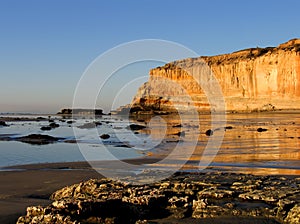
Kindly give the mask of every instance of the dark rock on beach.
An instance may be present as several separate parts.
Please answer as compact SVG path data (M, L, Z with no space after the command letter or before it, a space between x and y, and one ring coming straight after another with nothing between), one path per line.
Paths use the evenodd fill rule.
M223 129L228 130L230 130L234 128L231 126L227 126Z
M59 138L50 136L48 135L35 134L31 134L29 135L15 138L11 138L10 140L14 140L18 141L35 145L41 145L54 143L60 141L58 140L62 140L64 138Z
M54 122L53 122L48 125L52 128L58 128L60 125Z
M0 122L0 126L9 126L5 123L7 122L1 121Z
M110 135L108 134L103 134L99 137L102 139L109 139L110 137Z
M53 203L46 207L36 206L27 208L27 214L19 218L17 223L113 223L118 224L153 223L251 223L300 223L300 192L299 188L300 178L295 177L265 176L257 176L240 174L220 173L176 173L171 177L156 183L145 185L132 185L128 182L122 182L109 179L93 179L60 189L51 195ZM236 220L236 222L230 222L230 220Z
M257 132L265 132L269 129L264 128L261 128L261 127L257 129Z
M147 126L136 124L131 124L126 128L134 131L145 129L146 127Z
M53 129L49 126L44 126L40 128L40 129L44 131L49 131Z
M208 136L212 136L214 131L210 129L209 129L204 133Z
M179 128L183 126L180 124L175 125L171 126L174 128Z
M173 134L179 136L184 137L185 135L185 131L180 131Z
M82 125L78 126L78 128L83 129L88 129L97 128L95 127L103 124L100 122L89 122L91 123L86 123Z

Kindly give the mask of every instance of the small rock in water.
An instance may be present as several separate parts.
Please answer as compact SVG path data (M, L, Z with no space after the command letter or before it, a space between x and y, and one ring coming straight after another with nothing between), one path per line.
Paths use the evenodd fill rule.
M208 136L212 136L213 134L213 130L209 129L204 133Z
M178 128L183 126L180 124L176 125L171 126L174 128Z
M176 135L184 137L185 135L185 131L181 131L174 134L175 135Z
M141 130L146 128L146 126L136 124L132 124L128 126L127 129L134 130L134 131L137 130Z
M56 128L60 126L60 125L53 122L49 124L49 127L54 128Z
M40 128L41 130L46 131L50 131L52 128L49 126L44 126Z
M78 126L78 128L83 129L89 129L97 127L96 126L96 124L94 123L86 123L80 126Z
M110 137L110 135L108 134L103 134L99 137L102 139L109 139Z
M15 140L23 142L30 144L39 145L49 144L51 143L58 142L58 141L63 139L64 138L59 138L47 135L35 134L31 134L29 135L20 137L13 139Z
M103 124L100 122L94 122L96 126L99 126Z
M260 132L264 132L268 130L269 129L263 128L258 128L257 131Z
M0 121L0 126L8 126L4 121Z
M226 125L225 130L233 129L233 127L231 126L227 126Z

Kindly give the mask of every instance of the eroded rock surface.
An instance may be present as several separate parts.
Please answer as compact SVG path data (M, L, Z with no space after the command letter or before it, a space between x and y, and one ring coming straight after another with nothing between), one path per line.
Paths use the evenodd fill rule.
M300 178L294 177L262 176L256 176L240 174L216 173L177 173L168 179L153 184L136 186L107 179L94 179L67 187L57 191L51 196L53 203L46 207L35 206L27 208L27 214L19 218L17 223L122 223L188 223L194 220L202 220L214 218L232 218L237 217L241 220L246 219L255 220L260 219L269 221L263 223L300 223ZM170 220L165 222L161 220Z

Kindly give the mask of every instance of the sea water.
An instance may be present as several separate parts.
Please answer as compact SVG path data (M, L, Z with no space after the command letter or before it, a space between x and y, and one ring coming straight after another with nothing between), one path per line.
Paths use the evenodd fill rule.
M73 124L66 123L72 118L61 120L60 116L51 116L60 127L47 131L42 131L40 127L49 125L48 117L42 121L18 121L6 122L9 126L0 128L0 135L8 135L14 137L19 137L31 134L45 134L65 139L54 144L40 145L35 145L14 141L0 141L0 167L15 165L51 162L67 162L91 160L118 160L144 157L142 156L165 158L177 147L182 147L181 154L177 152L176 159L172 158L174 163L179 160L187 160L183 169L188 170L196 170L203 168L198 166L200 161L206 159L203 152L209 150L206 146L211 136L207 135L206 131L211 128L211 115L199 115L199 121L195 122L192 118L184 119L184 123L179 117L163 115L155 117L149 117L135 120L120 116L103 116L95 119L102 124L95 128L83 129L79 126L96 121L90 117L77 117ZM209 164L209 169L215 170L256 173L273 174L281 173L288 174L300 174L300 119L299 112L288 112L239 114L226 114L226 127L222 143L213 159ZM132 131L127 127L131 123L145 125L145 129ZM193 153L187 159L184 147L193 147ZM98 137L103 134L110 134L110 139L102 139ZM257 128L265 128L261 133ZM214 134L218 134L220 130L214 130ZM74 143L65 143L66 140ZM165 165L171 166L171 162Z

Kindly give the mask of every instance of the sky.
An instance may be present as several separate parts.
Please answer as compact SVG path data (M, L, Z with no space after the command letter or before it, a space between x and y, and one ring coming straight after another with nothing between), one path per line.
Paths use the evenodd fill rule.
M24 1L16 0L0 0L0 112L22 112L55 113L64 108L72 106L73 98L77 84L88 67L98 56L119 45L131 41L145 39L159 39L175 42L185 46L200 55L214 55L231 52L251 47L257 47L276 46L293 38L300 37L300 1L294 0L254 0L250 1L230 0L187 0L183 1L159 0L138 0L134 1L114 0L28 0ZM119 74L120 80L131 72L147 78L149 68L159 66L161 62L147 62L120 69ZM117 78L112 81L107 89L120 89ZM107 99L98 101L104 103L98 107L107 108ZM131 89L133 94L138 87L137 83Z

